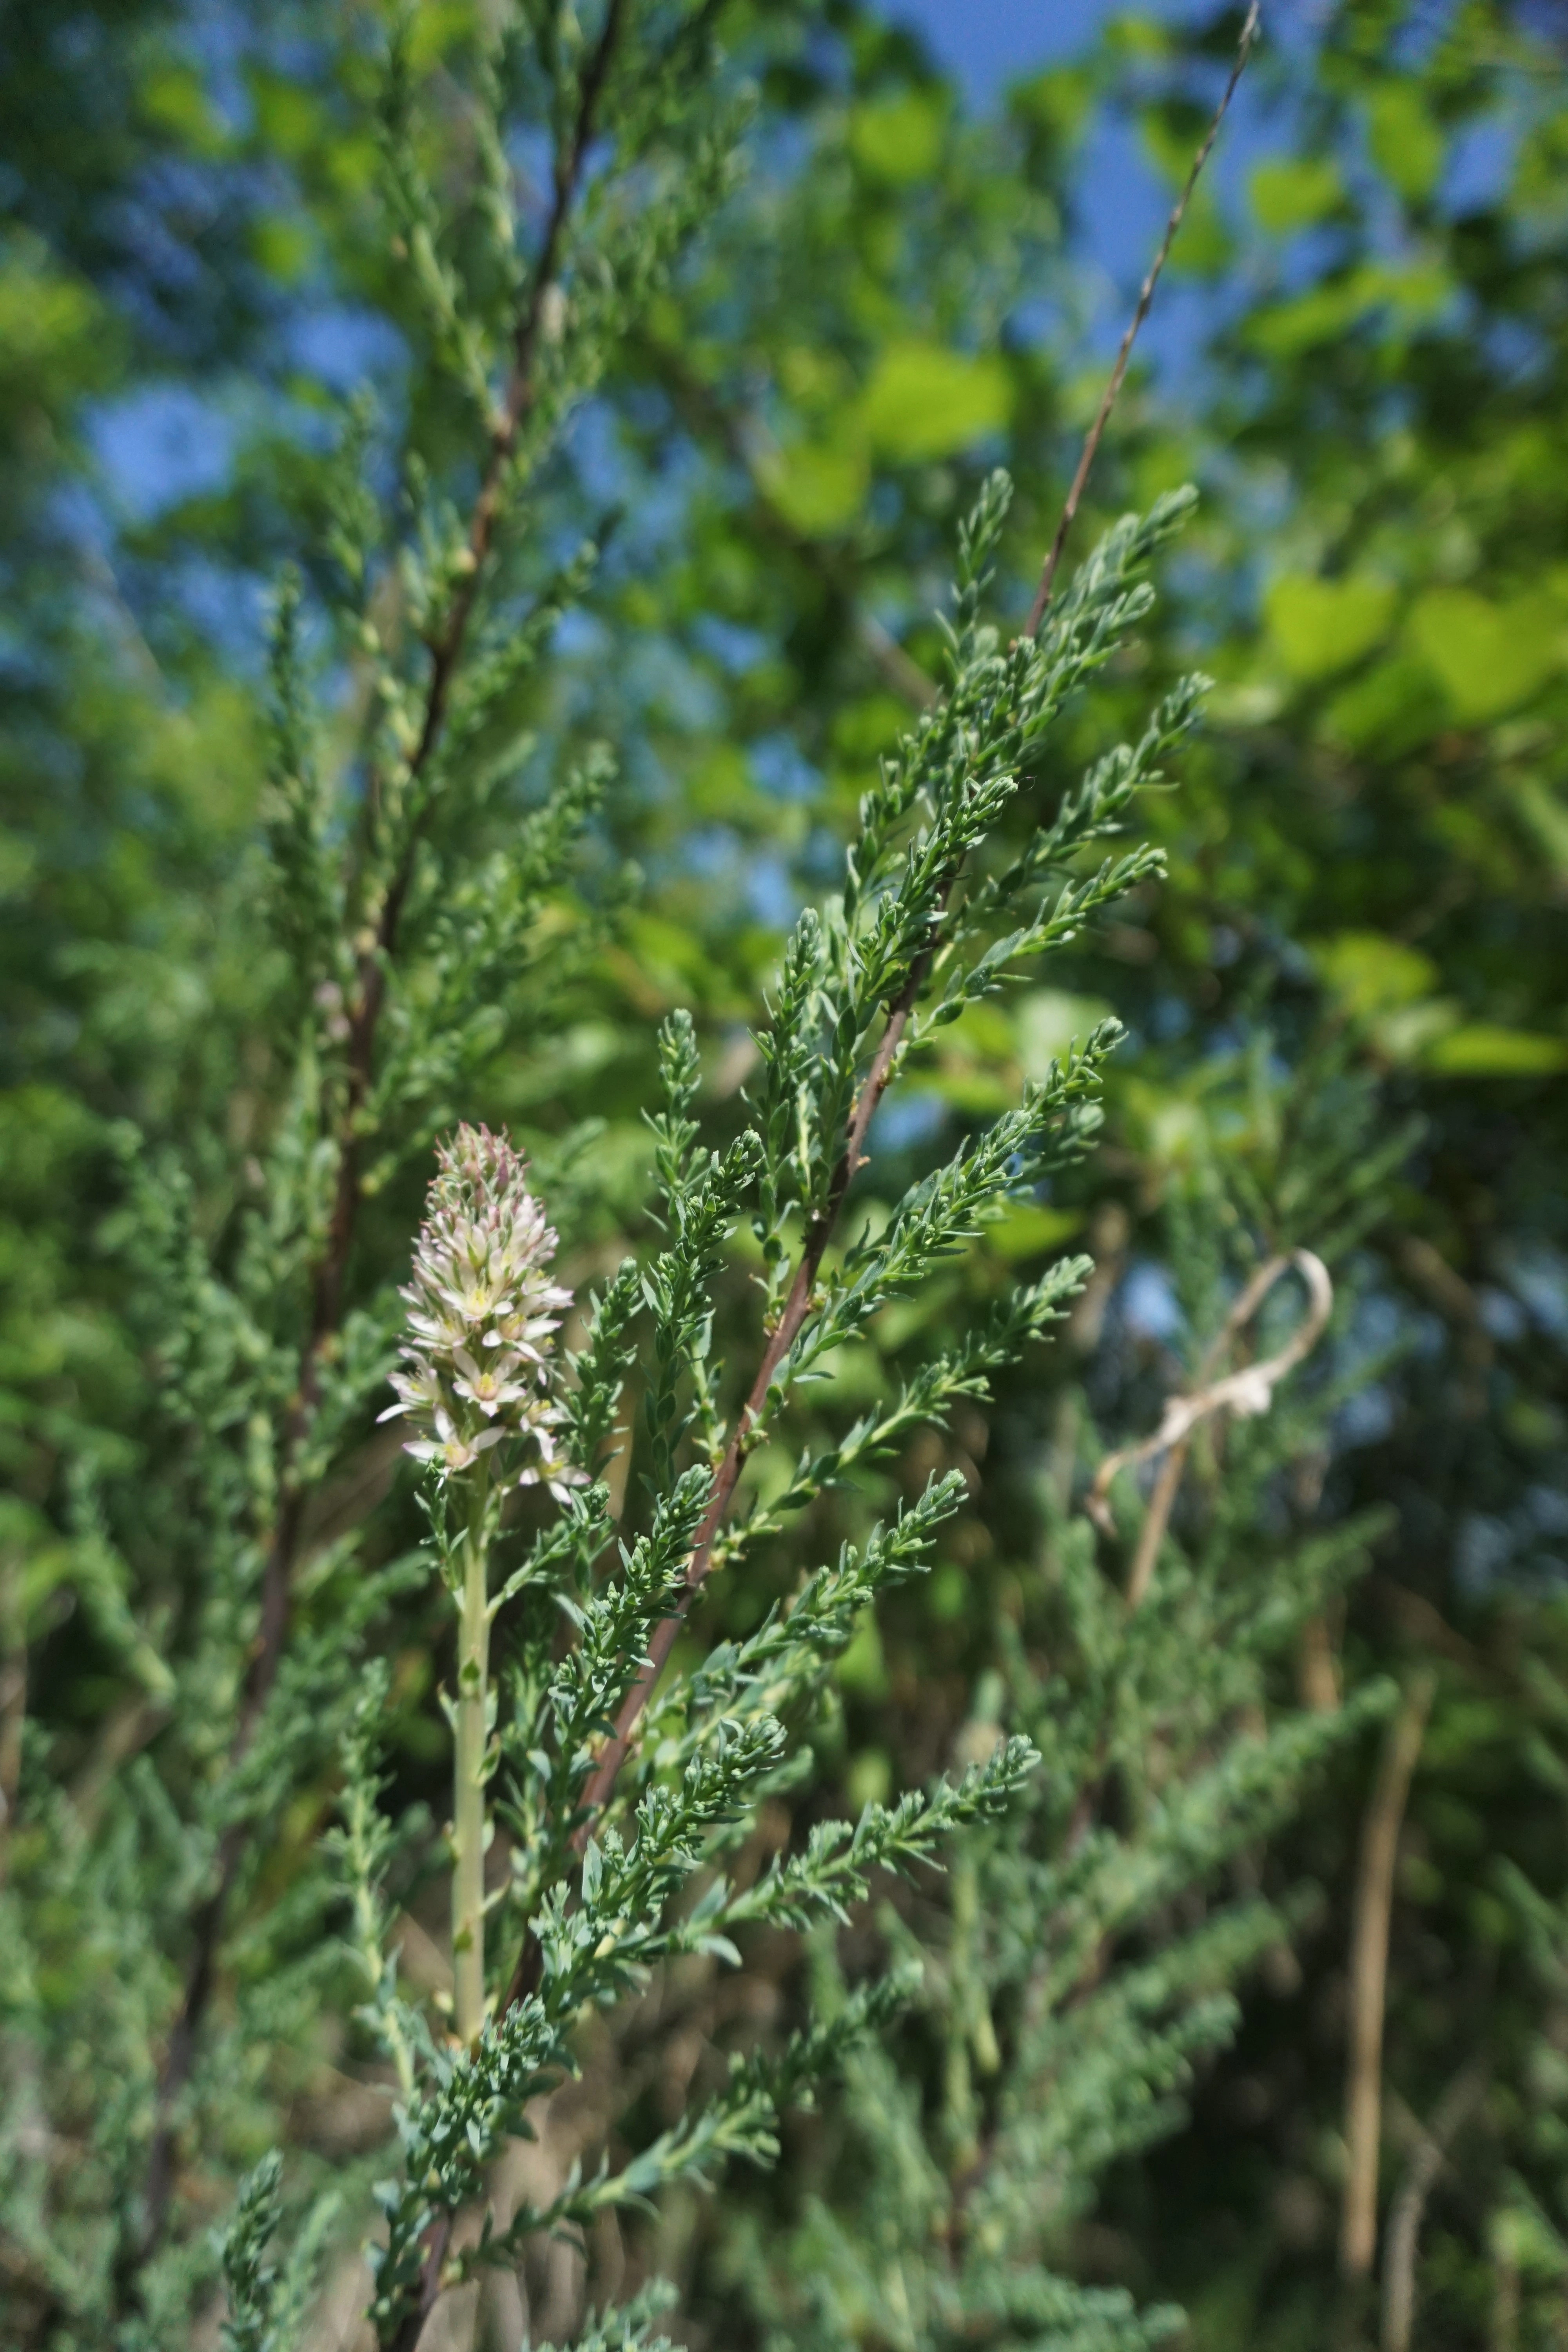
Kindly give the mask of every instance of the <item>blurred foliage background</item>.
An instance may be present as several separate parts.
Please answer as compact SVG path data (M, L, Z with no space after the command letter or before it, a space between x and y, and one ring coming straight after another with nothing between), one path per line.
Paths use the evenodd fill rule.
M1099 1256L1095 1312L961 1436L977 1501L960 1544L844 1661L841 1729L820 1761L853 1799L916 1780L951 1751L995 1661L1021 1572L1015 1489L1043 1461L1071 1456L1074 1415L1147 1429L1184 1340L1181 1241L1194 1199L1253 1201L1289 1141L1292 1105L1332 1072L1370 1087L1394 1171L1356 1251L1354 1319L1339 1344L1365 1373L1316 1460L1310 1512L1332 1523L1381 1513L1372 1571L1319 1623L1300 1657L1303 1691L1325 1709L1381 1672L1430 1695L1399 1832L1386 1996L1382 2167L1384 2242L1412 2182L1421 2189L1426 2342L1509 2347L1568 2343L1568 17L1526 0L1345 0L1276 13L1102 453L1083 528L1192 478L1204 494L1137 661L1111 672L1063 735L1059 785L1166 681L1199 663L1219 682L1179 787L1154 805L1170 880L1085 942L1068 982L963 1019L876 1142L893 1170L934 1151L1113 1002L1134 1033L1113 1077L1108 1145L1047 1205L1022 1213L918 1305L930 1325L1068 1238ZM403 364L369 192L375 158L354 100L372 21L269 1L15 0L0 16L0 1789L14 1795L24 1699L89 1792L147 1738L156 1665L139 1656L127 1577L100 1537L94 1495L144 1444L146 1384L113 1251L122 1120L183 1137L216 1106L241 1148L268 1072L247 1065L259 996L275 984L247 913L264 762L259 718L265 593L321 507L335 402L363 379L395 414ZM594 842L587 892L616 904L641 870L558 1035L501 1058L488 1101L542 1157L585 1117L600 1119L590 1181L558 1168L578 1283L615 1263L648 1163L649 1022L680 1001L697 1007L720 1127L782 936L936 664L939 603L956 519L999 457L1017 478L1008 562L1020 614L1102 378L1109 310L1092 232L1108 159L1136 150L1173 187L1236 39L1236 11L1179 26L1109 16L1072 61L1019 79L982 117L911 33L841 0L726 12L732 51L763 92L748 178L677 290L574 428L547 528L563 548L609 519L616 533L588 615L564 631L547 688L514 715L546 745L591 734L623 746L626 762ZM1294 1947L1261 1971L1234 2050L1206 2063L1179 2137L1121 2166L1077 2227L1087 2273L1190 2312L1188 2341L1264 2352L1359 2339L1371 2289L1340 2258L1350 1951L1368 1816L1388 1790L1375 1738L1359 1739L1256 1869L1309 1892ZM727 2342L748 2340L720 2252L688 2259ZM831 2133L802 2138L781 2207L832 2171ZM708 1606L738 1628L768 1594L715 1589ZM371 1247L402 1249L410 1204L390 1202ZM425 38L458 37L463 10L422 12Z

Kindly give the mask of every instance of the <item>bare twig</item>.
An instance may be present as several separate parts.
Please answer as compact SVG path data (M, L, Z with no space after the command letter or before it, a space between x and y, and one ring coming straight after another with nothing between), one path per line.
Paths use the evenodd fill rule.
M1194 1391L1168 1399L1160 1426L1151 1437L1110 1454L1101 1465L1085 1500L1085 1509L1105 1534L1115 1534L1108 1499L1112 1482L1121 1472L1161 1453L1166 1454L1140 1533L1126 1590L1129 1608L1136 1608L1146 1595L1182 1476L1193 1431L1222 1409L1248 1416L1268 1411L1276 1384L1309 1353L1323 1331L1332 1309L1333 1290L1327 1268L1312 1251L1299 1249L1267 1259L1243 1288L1200 1365ZM1308 1311L1286 1345L1267 1361L1216 1378L1219 1364L1280 1276L1293 1268L1304 1277L1309 1296Z
M262 1575L260 1620L230 1756L230 1769L242 1762L252 1744L277 1678L288 1636L291 1585L309 1496L296 1466L319 1404L323 1365L339 1326L360 1200L360 1119L371 1091L387 975L413 872L416 844L412 828L377 908L365 910L371 934L358 961L356 996L351 1011L343 1105L337 1123L338 1167L326 1242L313 1276L311 1316L296 1394L282 1433L282 1496ZM468 563L431 652L423 721L409 769L416 782L428 769L441 740L452 686L494 544L510 462L537 393L535 363L544 325L547 295L558 278L566 226L580 184L609 66L622 29L625 0L610 0L601 35L584 68L573 131L556 156L552 205L525 304L516 324L506 394L491 428L484 471L470 518ZM174 2108L189 2077L214 1979L218 1942L248 1839L244 1823L234 1823L220 1841L213 1891L196 1916L181 2009L171 2032L159 2083L158 2115L146 2170L136 2266L143 2264L163 2235L173 2194Z
M1478 2059L1464 2066L1448 2085L1417 2142L1390 2210L1384 2269L1381 2352L1409 2352L1415 2303L1415 2284L1417 2244L1426 2200L1446 2160L1447 2147L1485 2091L1488 2076L1486 2064Z
M1125 1596L1129 1612L1138 1609L1148 1595L1155 1566L1184 1473L1190 1443L1184 1438L1168 1452L1155 1478L1129 1572Z
M1345 2136L1347 2155L1340 2246L1340 2271L1352 2281L1370 2276L1375 2252L1382 2107L1382 2061L1386 1979L1394 1872L1400 1830L1435 1689L1435 1676L1426 1669L1414 1677L1388 1729L1374 1790L1363 1822L1352 1916Z
M1025 627L1025 635L1036 635L1050 604L1055 576L1106 425L1116 403L1137 336L1150 310L1155 289L1182 222L1249 58L1259 25L1259 0L1251 0L1239 39L1237 56L1226 86L1195 155L1186 181L1167 222L1164 236L1142 286L1134 314L1123 337L1100 406L1089 430Z

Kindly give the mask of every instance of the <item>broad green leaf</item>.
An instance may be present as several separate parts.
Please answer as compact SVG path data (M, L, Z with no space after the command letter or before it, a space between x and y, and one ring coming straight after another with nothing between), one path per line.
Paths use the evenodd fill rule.
M1322 731L1334 741L1356 750L1373 750L1391 758L1426 741L1449 723L1433 693L1431 677L1425 664L1396 647L1367 666L1336 693L1322 714Z
M1055 67L1014 86L1008 94L1008 110L1016 120L1045 134L1053 144L1069 145L1081 134L1097 89L1092 70L1081 65Z
M904 185L931 176L940 156L946 110L942 93L910 89L890 98L868 102L852 109L848 123L848 145L855 161L869 173L894 185Z
M330 135L319 97L298 80L253 65L247 75L247 92L260 135L281 154L290 159L300 159Z
M1439 1042L1458 1025L1459 1009L1452 998L1434 996L1383 1012L1369 1023L1371 1039L1377 1049L1389 1062L1406 1066L1426 1061Z
M1402 266L1365 261L1341 278L1258 312L1246 328L1246 339L1277 362L1299 361L1315 347L1345 335L1384 312L1391 329L1414 329L1438 319L1456 295L1455 282L1441 262L1419 260Z
M1426 1050L1423 1066L1440 1075L1471 1076L1542 1076L1568 1069L1568 1040L1485 1023L1474 1023L1450 1028Z
M974 1117L993 1118L1011 1107L1016 1098L1016 1088L994 1071L956 1061L946 1062L923 1081L931 1093L962 1111Z
M836 445L800 444L771 457L763 471L763 484L775 508L805 537L832 536L843 531L858 515L869 482L869 464L864 446L846 441Z
M1418 201L1431 194L1442 168L1445 152L1445 136L1418 89L1406 83L1392 82L1377 92L1368 107L1368 143L1373 161L1399 194L1408 200Z
M824 1354L814 1371L812 1386L816 1399L828 1396L836 1407L855 1407L874 1402L881 1393L887 1381L879 1354L868 1341L847 1341Z
M894 1791L894 1778L891 1759L881 1748L868 1748L858 1752L851 1760L846 1775L846 1801L850 1812L858 1815L866 1806L885 1803ZM863 1692L864 1696L885 1696L886 1680L885 1675L873 1690Z
M1392 618L1397 594L1392 583L1361 573L1339 580L1323 580L1302 575L1289 575L1274 581L1265 595L1264 608L1271 639L1287 674L1301 682L1310 682L1343 669L1382 642Z
M1525 824L1559 874L1568 877L1568 807L1542 776L1528 775L1514 779L1510 787L1511 797Z
M1264 160L1253 171L1249 184L1253 210L1261 226L1272 235L1288 235L1318 222L1333 210L1342 192L1336 163L1330 157L1291 157Z
M149 121L182 141L191 152L207 158L221 153L226 142L224 124L212 106L200 74L190 67L170 61L156 66L141 83L138 94L141 110Z
M910 725L909 705L889 694L877 692L843 705L832 719L831 737L834 751L851 762L873 761L879 753L890 750Z
M283 285L297 285L307 274L317 247L308 223L282 212L258 217L252 232L252 250L258 268Z
M1456 719L1469 724L1493 719L1528 700L1563 662L1563 640L1561 618L1553 607L1528 594L1500 605L1466 588L1447 587L1428 589L1413 605L1406 623L1407 640L1441 683Z
M973 357L922 341L909 341L891 343L881 354L860 402L860 421L878 454L895 462L916 462L951 455L1006 425L1011 412L1011 386L1005 367L995 358Z
M1348 1013L1366 1017L1413 1004L1435 992L1439 972L1431 959L1414 948L1373 931L1348 931L1311 946L1312 960L1328 987Z
M0 247L0 405L64 398L100 378L119 341L94 292L84 281L57 272L44 247L28 236L19 236Z

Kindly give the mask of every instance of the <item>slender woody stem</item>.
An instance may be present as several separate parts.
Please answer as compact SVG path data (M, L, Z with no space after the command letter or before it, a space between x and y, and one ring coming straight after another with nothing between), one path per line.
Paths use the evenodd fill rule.
M483 2028L485 2011L484 1899L485 1832L484 1767L489 1737L488 1685L489 1620L487 1567L489 1479L486 1458L482 1455L473 1472L469 1525L464 1545L458 1656L453 1817L454 1859L452 1905L456 2031L462 2041L471 2044Z
M1055 575L1105 429L1118 397L1136 338L1150 310L1156 287L1192 197L1246 67L1258 29L1260 0L1251 0L1239 38L1237 55L1225 89L1193 162L1185 184L1169 216L1163 240L1142 286L1133 316L1124 334L1096 415L1089 429L1023 634L1032 636L1038 631L1051 600Z
M678 1635L686 1607L709 1573L714 1543L753 1444L773 1378L812 1311L821 1264L853 1177L866 1162L865 1143L872 1118L890 1079L910 1013L930 965L934 942L930 942L915 958L888 1018L873 1060L855 1102L843 1149L833 1171L826 1199L810 1223L785 1306L766 1346L751 1391L717 1472L708 1508L700 1526L687 1570L680 1613L663 1620L650 1641L647 1661L619 1710L614 1737L604 1750L583 1801L590 1814L603 1809L612 1793L633 1732ZM586 1822L574 1839L579 1850L587 1838Z
M1443 2168L1450 2143L1487 2089L1488 2072L1484 2057L1468 2062L1446 2090L1428 2125L1421 2128L1403 2180L1390 2208L1384 2269L1381 2352L1409 2352L1415 2309L1415 2265L1420 2230L1428 2195Z

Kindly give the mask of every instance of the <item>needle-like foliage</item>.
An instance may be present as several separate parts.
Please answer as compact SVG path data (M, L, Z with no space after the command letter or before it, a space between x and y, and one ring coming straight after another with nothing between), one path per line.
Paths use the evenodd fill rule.
M1368 1374L1351 1343L1354 1245L1384 1207L1389 1176L1410 1138L1378 1139L1367 1092L1317 1072L1321 1097L1257 1172L1238 1160L1227 1191L1202 1181L1169 1203L1181 1385L1201 1398L1238 1347L1265 1360L1304 1308L1283 1251L1317 1244L1347 1287L1310 1369L1286 1377L1259 1414L1235 1419L1222 1411L1200 1421L1178 1514L1158 1479L1142 1494L1131 1470L1113 1482L1109 1537L1079 1506L1070 1461L1040 1461L1036 1500L1038 1547L1015 1612L998 1617L994 1664L981 1679L963 1745L994 1753L1006 1727L1033 1740L1042 1759L1001 1822L960 1835L942 1909L891 1929L922 1970L912 2022L850 2058L841 2116L790 2227L759 2211L732 2228L720 2264L770 2352L825 2352L877 2339L927 2352L980 2344L997 2352L1146 2352L1184 2330L1180 2311L1075 2280L1074 2226L1091 2207L1107 2170L1176 2129L1194 2075L1237 2029L1238 1981L1268 1953L1283 1958L1300 1891L1264 1892L1258 1858L1317 1769L1389 1706L1393 1689L1374 1679L1347 1696L1322 1683L1301 1703L1291 1666L1321 1649L1323 1623L1377 1530L1370 1522L1314 1525L1337 1407ZM1126 1564L1158 1511L1154 1573L1142 1594L1131 1590ZM817 1953L818 2000L829 2010L843 1992L829 1945ZM1257 1324L1236 1310L1273 1270Z
M696 1024L679 1011L658 1031L650 1242L571 1317L545 1182L504 1136L458 1123L439 1154L407 1270L369 1267L364 1227L400 1199L508 1036L544 1034L600 919L573 889L574 862L613 770L602 749L541 776L515 717L597 550L541 551L537 499L551 449L725 188L744 110L711 47L711 9L678 0L606 0L599 9L503 9L466 57L460 166L428 130L416 11L389 37L378 119L389 236L419 368L389 495L383 435L364 408L347 418L314 592L287 580L273 625L274 760L265 830L275 994L268 1116L238 1166L208 1137L182 1162L130 1148L127 1184L161 1408L165 1572L120 1635L145 1689L146 1770L124 1774L96 1831L47 1840L47 1798L27 1790L38 1835L5 1906L17 2019L45 2084L66 2036L42 1991L50 1918L68 1913L126 2081L98 2105L91 2065L62 2080L92 2164L17 2157L6 2226L38 2275L53 2342L152 2345L184 2329L214 2255L197 2213L265 2112L260 2079L325 2012L346 1971L384 2117L363 2312L381 2352L411 2352L442 2294L679 2185L777 2157L780 2124L889 2025L918 1974L885 1952L789 2033L730 2052L663 2131L639 2131L501 2214L495 2176L593 2027L678 1959L737 1966L749 1937L833 1927L989 1825L1026 1824L984 1853L995 1969L1026 2011L1009 2146L973 2194L978 2244L1007 2231L1089 2126L1109 2151L1225 2016L1205 1991L1264 1931L1244 1917L1093 1993L1069 2067L1058 2011L1106 1938L1152 1916L1257 1829L1329 1733L1310 1723L1207 1753L1165 1673L1173 1642L1205 1644L1205 1723L1229 1723L1252 1685L1208 1582L1176 1583L1124 1633L1081 1537L1064 1548L1064 1601L1089 1677L1073 1699L1018 1671L1015 1729L927 1787L825 1819L760 1870L752 1836L767 1802L805 1765L812 1715L866 1612L929 1566L965 1488L935 1475L824 1562L810 1551L823 1496L864 1483L1051 1330L1091 1270L1077 1256L1019 1286L826 1444L800 1444L805 1399L841 1352L1092 1147L1118 1023L1102 1020L874 1218L855 1193L910 1057L1160 872L1158 852L1125 835L1195 718L1205 682L1186 680L1017 846L1004 824L1066 705L1114 660L1151 604L1150 565L1192 505L1181 492L1116 525L1023 635L991 609L1010 484L992 473L960 532L942 686L863 795L836 889L801 914L786 942L738 1133L704 1134ZM433 1589L452 1601L451 1807L445 1831L388 1807L391 1677L373 1661L393 1610ZM271 2160L247 2173L220 2252L232 2345L268 2352L294 2341L330 2208L300 2209ZM420 1466L429 1543L390 1559L326 1502L380 1413ZM763 1545L800 1549L795 1590L743 1640L703 1643L695 1607L711 1574L747 1570ZM412 1982L399 1919L420 1879L449 1880L451 1997ZM994 2264L962 2292L1045 2329L1070 2291ZM1149 1833L1131 1842L1073 1819L1083 1792L1116 1771L1135 1781ZM584 2342L647 2343L649 2311L602 2312ZM745 1258L758 1272L748 1319L719 1311ZM82 1933L130 1885L134 1926ZM784 1447L796 1467L764 1492L758 1457ZM289 1839L327 1865L270 1866ZM336 1771L336 1826L311 1837ZM548 154L536 194L517 157Z

